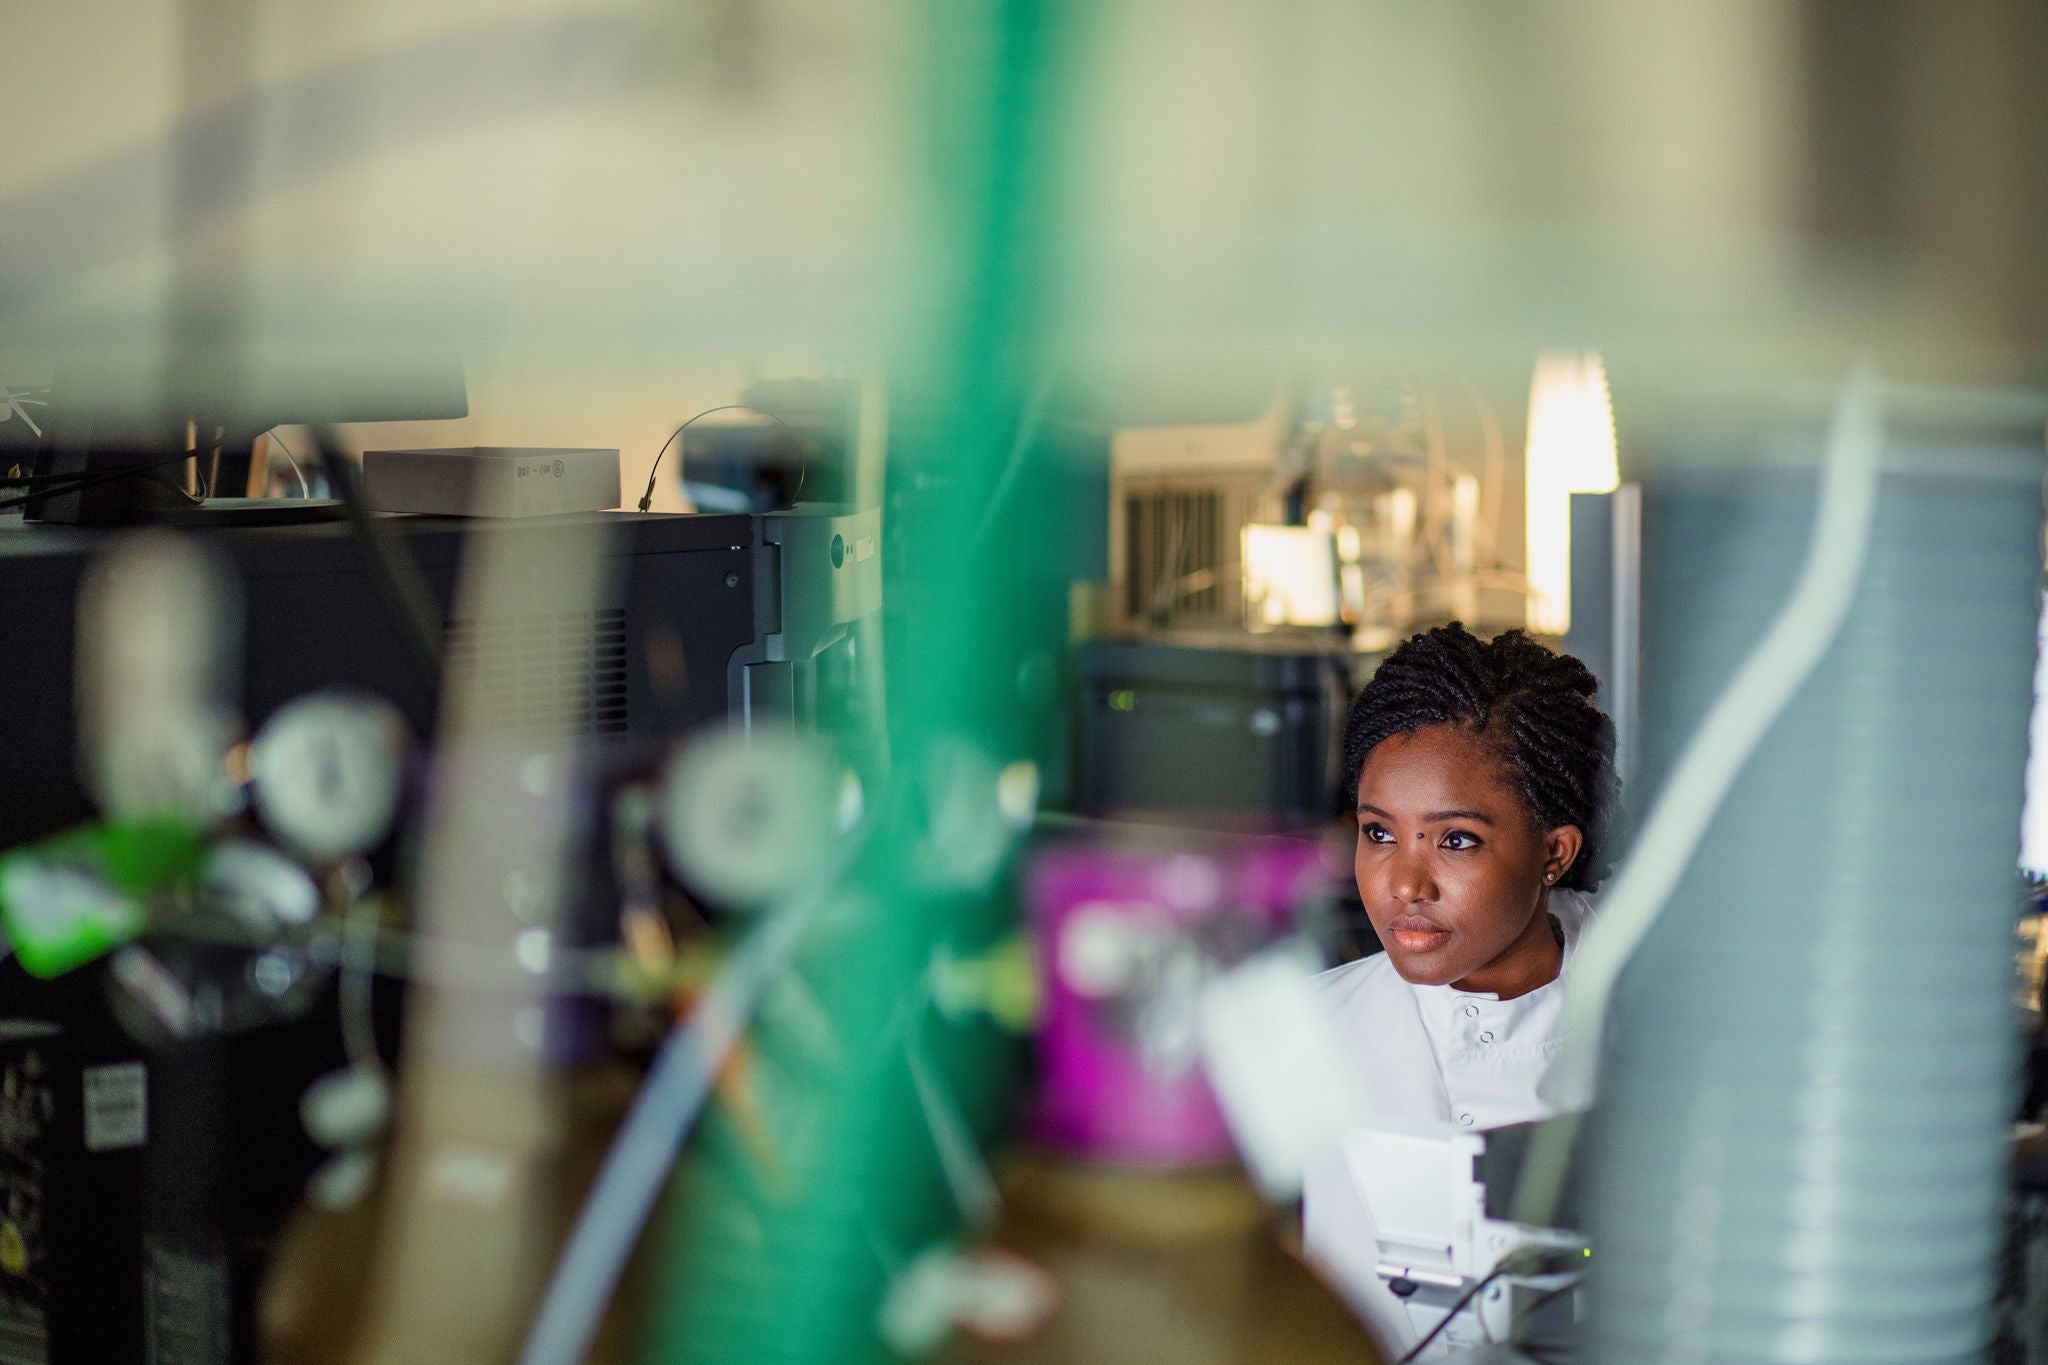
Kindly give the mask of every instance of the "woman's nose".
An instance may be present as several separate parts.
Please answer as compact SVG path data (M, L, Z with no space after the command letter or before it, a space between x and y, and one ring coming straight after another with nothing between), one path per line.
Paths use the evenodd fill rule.
M1396 854L1389 889L1394 900L1403 903L1416 903L1435 899L1436 890L1430 871L1428 860L1419 849L1402 851Z

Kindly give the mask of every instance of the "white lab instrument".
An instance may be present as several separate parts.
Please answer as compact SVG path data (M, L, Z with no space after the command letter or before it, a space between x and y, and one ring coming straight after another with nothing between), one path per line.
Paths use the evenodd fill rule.
M1406 1351L1435 1332L1424 1358L1446 1355L1456 1349L1510 1341L1539 1302L1568 1319L1574 1306L1566 1300L1589 1250L1576 1232L1523 1225L1488 1214L1487 1187L1478 1170L1488 1139L1477 1132L1436 1135L1362 1127L1346 1135L1336 1178L1345 1183L1341 1198L1326 1188L1324 1206L1314 1215L1324 1221L1338 1208L1351 1224L1334 1263L1326 1230L1319 1259L1339 1281L1338 1288L1388 1343Z

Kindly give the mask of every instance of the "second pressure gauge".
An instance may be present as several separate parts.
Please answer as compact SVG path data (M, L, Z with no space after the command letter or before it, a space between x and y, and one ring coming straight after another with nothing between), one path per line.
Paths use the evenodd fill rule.
M359 693L321 692L298 698L276 711L263 725L251 746L251 764L256 810L269 828L302 855L319 861L365 852L380 843L390 828L400 797L407 731L402 715L383 699Z

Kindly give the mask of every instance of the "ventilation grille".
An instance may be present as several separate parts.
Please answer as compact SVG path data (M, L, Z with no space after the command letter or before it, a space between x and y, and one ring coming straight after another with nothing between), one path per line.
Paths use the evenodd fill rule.
M477 719L484 725L528 733L550 728L565 715L571 735L620 735L629 730L624 610L611 609L589 612L449 621L446 638L446 665L452 678L467 684L479 707Z
M1221 498L1215 491L1148 491L1125 498L1125 610L1131 618L1211 614L1218 609L1217 573L1221 566Z

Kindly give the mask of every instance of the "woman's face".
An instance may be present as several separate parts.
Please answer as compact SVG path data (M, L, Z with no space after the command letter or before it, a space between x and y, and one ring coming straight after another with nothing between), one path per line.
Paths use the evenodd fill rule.
M1583 841L1576 826L1539 829L1501 762L1470 729L1440 724L1393 736L1377 745L1367 756L1358 781L1355 874L1365 909L1397 972L1410 982L1497 993L1508 999L1547 984L1558 971L1559 953L1545 913L1547 887L1568 870Z

